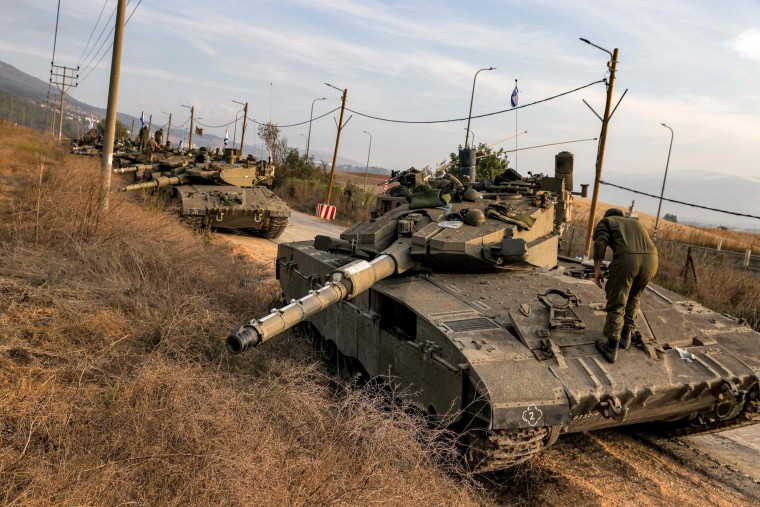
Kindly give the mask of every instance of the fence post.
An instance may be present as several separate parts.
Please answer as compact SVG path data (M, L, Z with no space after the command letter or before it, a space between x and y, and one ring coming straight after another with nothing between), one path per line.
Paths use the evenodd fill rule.
M744 264L743 262L743 267L748 267L751 259L751 249L747 249L745 253Z
M719 239L718 241L716 250L719 252L721 251L722 241L722 239Z

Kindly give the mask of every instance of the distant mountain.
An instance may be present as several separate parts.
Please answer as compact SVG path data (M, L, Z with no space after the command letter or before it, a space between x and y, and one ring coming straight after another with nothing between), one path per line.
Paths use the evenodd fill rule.
M707 171L694 170L686 173L682 172L669 174L665 187L664 198L716 209L745 214L760 216L760 207L756 198L760 193L760 181L742 176L726 176ZM661 215L666 213L675 214L678 218L679 223L696 223L708 227L715 227L722 225L735 229L755 231L760 227L760 220L663 201ZM656 215L659 199L636 194L609 186L602 186L602 201L628 206L632 200L636 200L636 208L652 215ZM617 185L659 196L662 183L661 174L654 177L646 175L616 175L602 178Z

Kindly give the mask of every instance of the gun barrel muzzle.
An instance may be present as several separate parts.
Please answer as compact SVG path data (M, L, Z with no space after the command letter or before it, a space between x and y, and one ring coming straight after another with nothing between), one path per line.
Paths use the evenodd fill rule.
M233 354L238 354L244 351L251 346L255 347L262 342L262 338L258 330L251 324L244 326L239 326L227 337L226 344L228 351Z

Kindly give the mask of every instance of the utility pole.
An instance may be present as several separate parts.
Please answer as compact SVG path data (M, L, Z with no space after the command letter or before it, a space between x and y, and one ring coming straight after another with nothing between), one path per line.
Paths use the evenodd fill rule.
M244 139L246 130L246 126L248 106L247 100L245 103L233 100L231 101L244 106L244 115L242 129L240 148L240 156L243 157L244 143ZM233 149L234 147L234 141L233 143Z
M172 114L171 112L167 113L162 111L163 114L168 114L169 118L168 117L168 122L166 138L166 143L169 144L170 142L170 135L172 118Z
M126 0L118 0L112 55L112 59L105 130L105 137L103 147L103 155L101 168L102 174L102 209L107 212L109 205L109 197L113 159L113 149L116 125L116 120L118 108L118 98L124 24L126 5Z
M149 117L149 125L148 136L150 139L150 134L152 126L152 114L150 114Z
M309 124L309 128L306 147L306 159L308 160L309 156L310 142L311 130L313 114L314 105L316 101L326 100L326 96L322 98L318 98L313 101L311 106L311 110Z
M169 116L167 131L167 136L166 140L167 144L170 144L170 137L171 127L172 117L172 113L170 113Z
M75 68L51 64L51 72L50 83L55 84L61 93L60 106L60 114L58 138L58 142L60 143L62 139L62 128L64 113L64 98L67 89L71 87L77 87L78 74L79 68L78 66Z
M192 150L192 139L194 127L194 105L192 106L182 105L182 107L185 107L190 109L191 113L190 123L190 127L188 143L188 150Z
M338 127L337 132L335 147L328 188L328 194L326 204L328 206L330 205L332 193L332 188L334 179L335 167L337 162L337 158L340 138L341 131L344 126L343 121L345 108L347 97L347 88L342 91L342 103L340 117L337 127ZM325 84L340 91L340 89L325 82Z
M132 137L134 132L134 124L135 120L133 117L132 119L130 133L130 134L129 138L131 142L132 141Z
M608 126L611 114L610 113L618 55L618 48L615 48L612 53L603 48L599 47L585 39L581 40L610 54L611 60L607 63L610 74L610 78L607 90L607 94L604 115L602 119L602 125L596 162L596 171L591 204L590 206L588 227L583 251L586 257L590 257L591 243L593 230L595 223L595 215L602 172L605 148Z

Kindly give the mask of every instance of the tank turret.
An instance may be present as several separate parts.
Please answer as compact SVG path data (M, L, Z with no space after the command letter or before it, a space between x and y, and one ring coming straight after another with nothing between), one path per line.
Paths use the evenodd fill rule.
M262 183L269 177L261 174L254 163L233 164L219 161L210 161L204 151L193 160L186 156L169 157L157 162L146 164L137 164L114 170L118 174L132 175L134 183L119 187L119 191L130 191L154 189L164 195L166 204L174 203L181 216L197 226L231 230L243 230L269 238L276 238L284 232L290 212L286 204Z
M620 350L617 362L609 365L596 350L595 341L603 337L606 296L588 276L589 269L579 262L558 256L559 237L567 223L572 203L572 155L564 152L555 160L555 176L532 175L523 177L513 171L495 179L501 183L473 193L486 185L464 182L452 176L429 178L412 169L393 176L400 184L381 197L371 220L353 225L336 238L318 236L312 241L279 244L275 272L288 304L233 330L226 342L231 354L255 347L299 324L331 364L354 375L384 382L431 419L460 434L467 462L476 473L502 469L525 461L564 434L643 423L683 433L711 432L760 421L760 335L738 319L722 315L651 283L642 296L638 329L630 349Z
M455 178L440 178L425 183L419 170L411 169L394 176L395 181L413 188L401 204L370 222L360 223L345 231L339 240L318 235L314 247L326 251L346 249L360 259L334 270L324 286L259 320L254 320L231 333L227 341L229 352L236 353L257 345L343 300L350 299L371 288L373 284L390 276L401 274L413 268L446 270L450 272L481 273L505 270L550 269L557 265L558 240L568 216L565 211L572 197L564 187L563 179L538 176L503 187L494 187L477 202L462 201L456 197L476 192L472 187L467 189ZM558 203L562 207L555 220L555 207ZM399 203L398 198L391 196L392 202Z

